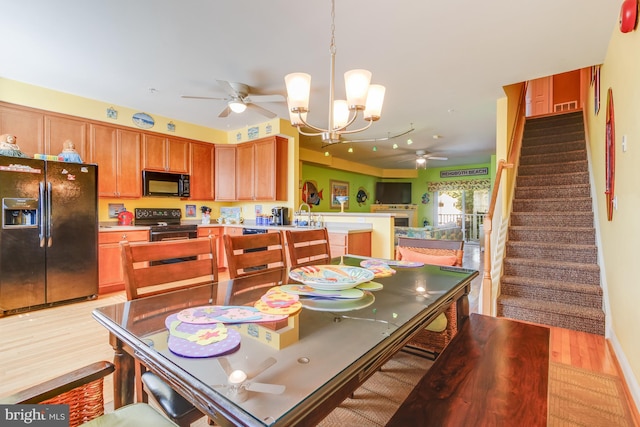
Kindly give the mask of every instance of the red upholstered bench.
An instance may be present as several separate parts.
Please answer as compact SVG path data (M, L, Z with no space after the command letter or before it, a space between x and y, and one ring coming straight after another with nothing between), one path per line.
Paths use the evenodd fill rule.
M396 412L387 425L402 427L412 425L428 426L507 425L547 426L547 397L549 362L549 328L524 323L503 318L496 318L472 313L453 339Z

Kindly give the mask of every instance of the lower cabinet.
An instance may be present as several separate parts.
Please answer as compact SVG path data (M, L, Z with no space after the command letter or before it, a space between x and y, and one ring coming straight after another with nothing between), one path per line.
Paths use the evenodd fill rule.
M364 256L371 256L371 231L363 232L350 233L346 232L342 233L336 232L329 232L329 238L331 254L332 257L340 256L348 254Z
M214 246L217 253L216 259L218 270L226 269L225 260L224 249L224 245L222 237L223 228L215 226L198 226L197 237L210 237L214 239Z
M124 290L124 282L122 262L119 242L124 241L134 242L135 241L149 241L149 234L148 230L132 230L130 231L103 231L99 232L98 240L99 244L99 294L105 294Z

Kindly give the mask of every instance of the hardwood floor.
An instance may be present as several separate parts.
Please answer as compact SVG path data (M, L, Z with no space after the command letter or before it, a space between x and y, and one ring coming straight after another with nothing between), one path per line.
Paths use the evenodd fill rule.
M107 331L92 318L91 313L94 308L125 301L124 292L116 292L94 300L0 318L0 335L3 341L0 351L0 396L4 396L98 360L112 360L113 352L107 341L108 337ZM614 354L604 337L557 328L551 328L550 349L551 361L620 377L620 371ZM477 245L465 244L464 267L482 270L482 257ZM471 311L477 311L477 300L481 276L473 281L470 302ZM105 396L107 402L112 402L112 388L108 377ZM637 408L631 402L630 406L635 417L639 420ZM222 273L220 279L224 280L226 276Z

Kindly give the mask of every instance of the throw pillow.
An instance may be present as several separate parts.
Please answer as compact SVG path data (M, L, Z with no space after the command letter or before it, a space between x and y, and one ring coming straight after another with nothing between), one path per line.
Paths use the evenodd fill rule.
M422 262L426 264L445 266L454 266L457 261L457 257L454 255L449 256L443 255L433 255L425 254L403 247L397 247L400 255L400 260Z

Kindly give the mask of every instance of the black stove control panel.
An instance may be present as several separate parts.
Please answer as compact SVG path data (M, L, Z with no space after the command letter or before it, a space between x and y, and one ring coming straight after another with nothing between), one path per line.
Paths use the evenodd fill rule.
M143 224L149 224L161 222L165 222L173 224L179 224L181 217L181 209L167 208L135 208L134 210L135 220L138 225Z

